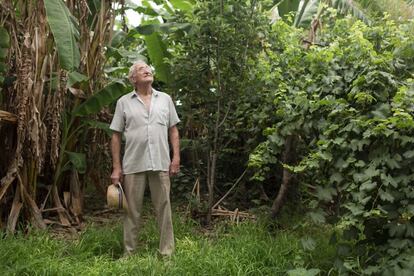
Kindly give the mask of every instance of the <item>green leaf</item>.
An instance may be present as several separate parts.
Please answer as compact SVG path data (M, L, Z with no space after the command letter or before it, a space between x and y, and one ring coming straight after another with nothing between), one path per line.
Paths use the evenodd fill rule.
M411 224L407 223L406 226L406 231L405 236L410 238L414 238L414 226Z
M192 25L188 23L183 23L169 22L167 23L159 24L158 27L159 30L166 33L169 33L181 30L185 31L189 31L191 29Z
M190 30L190 29L192 25L188 23L175 23L177 22L160 23L156 22L151 24L146 23L139 26L135 28L136 29L134 30L143 35L150 35L154 33L155 32L160 32L169 33L180 30L184 30L186 31Z
M332 3L332 7L336 9L342 14L350 14L355 17L363 21L367 24L369 25L371 23L370 21L363 11L358 8L358 6L351 1L347 0L333 0Z
M407 206L407 212L408 212L410 216L414 216L414 204L410 204L408 205Z
M321 159L328 161L331 161L332 159L332 154L329 152L327 151L323 152L325 151L321 151L319 153L318 151L318 155L322 158Z
M337 254L341 256L349 256L351 254L352 250L351 246L347 244L339 244L337 247Z
M4 27L0 26L0 48L9 48L10 46L10 37L7 31Z
M6 69L6 64L5 63L0 61L0 73L2 73L6 72L7 68Z
M3 60L7 57L8 49L4 48L0 48L0 60Z
M149 35L153 33L157 30L159 29L158 24L143 24L141 25L136 27L135 30L139 33L143 35Z
M99 112L103 107L108 105L117 100L121 96L128 92L128 88L121 82L113 82L104 88L93 95L84 102L74 109L72 113L76 116L83 116L91 114L95 114Z
M320 2L320 0L303 0L305 1L301 1L301 3L299 6L299 11L296 16L295 19L294 26L299 27L304 27L304 26L308 27L310 24L314 15L317 13Z
M370 191L377 187L377 183L370 180L365 181L367 182L362 183L360 187L360 191Z
M385 201L394 202L395 199L394 198L391 194L381 189L379 191L379 196L381 199L381 200Z
M69 71L78 68L80 61L80 51L76 40L79 36L78 28L76 20L71 14L64 1L60 0L45 0L44 3L46 11L47 19L49 25L53 34L57 48L61 67Z
M342 183L340 182L344 179L341 173L336 173L338 172L334 173L330 176L330 182L335 183L339 183L337 184Z
M187 13L191 12L193 9L193 4L191 2L184 0L172 0L168 1L173 5L174 8L181 10Z
M337 194L336 190L334 188L330 187L323 187L319 186L316 188L317 194L318 199L324 201L328 202L328 201L332 200L332 196Z
M414 156L414 150L411 150L406 152L402 155L406 158L413 158Z
M393 187L397 188L398 186L398 182L390 175L388 175L384 173L381 174L381 179L383 182L384 186L387 186L391 184Z
M152 33L151 35L145 36L145 42L147 46L147 50L151 61L155 68L156 78L164 82L165 83L169 83L170 79L171 79L169 65L163 59L169 56L167 48L161 37L158 33Z
M320 210L316 212L309 212L308 215L314 223L320 224L321 223L325 223L325 218L324 214L322 210Z
M299 6L299 11L296 16L294 26L307 27L311 22L314 16L318 14L320 8L321 0L303 0ZM338 10L339 13L344 14L350 14L370 25L370 21L367 17L352 1L346 0L334 0L332 1L328 1L323 3L327 3L332 7Z
M84 153L80 153L65 151L65 152L68 156L68 158L70 162L73 166L73 168L77 170L78 172L82 174L86 172L86 156Z
M364 172L364 174L366 178L366 179L370 179L374 177L379 175L380 173L380 172L374 165L370 165Z
M309 251L313 251L316 247L316 241L310 237L304 237L300 239L302 246L304 250Z
M75 71L68 73L68 77L67 86L68 88L73 86L74 84L82 82L88 80L88 77Z
M120 30L115 30L111 40L110 45L112 47L116 47L120 46L123 41L124 41L127 36L127 35L124 31Z
M141 12L147 15L150 15L154 17L161 16L165 18L172 16L169 12L170 9L161 3L157 3L158 0L150 0L152 1L146 0L142 0L142 6L144 7L139 7L135 9L137 12ZM154 5L154 4L158 4L159 5Z
M133 11L135 11L140 14L143 14L151 16L158 16L159 14L153 9L149 7L137 7L133 9L135 10Z
M103 122L92 120L88 120L84 122L84 123L88 125L92 128L100 129L104 131L110 138L112 134L113 133L111 129L110 131L110 124Z
M355 203L350 202L350 203L345 204L344 207L351 211L354 216L357 216L362 214L363 212L364 214L363 206L355 204Z
M278 13L280 16L281 17L282 17L290 13L291 12L298 12L300 2L302 2L299 0L284 0L280 1L274 6L277 7Z
M388 158L390 159L386 159L386 161L385 161L389 168L392 169L400 168L401 167L399 163L394 159L392 158Z
M357 239L359 232L357 228L355 227L350 227L348 228L343 230L343 238L346 240L352 240Z
M120 57L126 58L128 61L132 63L138 60L142 60L146 62L147 60L145 56L141 55L141 52L139 51L130 51L122 49L113 48L111 47L110 49L117 53Z
M406 226L403 224L394 223L390 226L389 231L389 233L391 237L403 238L401 237L403 237L405 232L406 232Z

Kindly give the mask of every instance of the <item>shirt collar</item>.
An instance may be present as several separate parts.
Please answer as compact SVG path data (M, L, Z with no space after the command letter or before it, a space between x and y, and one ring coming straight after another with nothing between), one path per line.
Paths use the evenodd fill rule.
M158 91L153 88L152 89L152 95L156 97L158 96L159 92L160 91ZM131 96L131 98L139 96L138 95L137 93L134 89L133 92Z

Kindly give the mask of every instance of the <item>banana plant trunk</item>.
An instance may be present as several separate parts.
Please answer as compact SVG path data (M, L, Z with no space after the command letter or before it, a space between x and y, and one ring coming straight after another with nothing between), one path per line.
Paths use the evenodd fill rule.
M0 147L9 149L7 158L0 158L0 228L7 227L9 232L14 232L19 221L30 223L35 227L42 229L46 228L44 216L54 215L58 217L59 224L70 227L81 222L83 193L82 177L69 162L66 152L84 151L83 146L79 142L91 140L98 141L104 139L95 133L91 134L81 120L73 118L72 110L84 100L78 95L69 93L68 82L70 71L74 71L88 77L88 81L80 88L85 96L90 96L105 85L105 75L103 71L106 60L105 47L110 39L114 22L114 13L112 9L112 1L95 2L83 0L76 1L50 0L22 1L2 0L0 4L0 28L10 36L10 45L7 56L5 76L11 84L3 85L0 117L7 118L7 123L0 123L1 137L13 137L13 145L0 138ZM72 38L72 48L80 53L68 59L73 63L63 61L62 57L68 57L68 53L62 50L61 45L68 46L59 39ZM57 24L67 24L68 31L54 32ZM71 20L64 20L55 14L62 14L70 18L77 18L76 27ZM65 129L64 118L74 122L69 129ZM101 154L98 150L89 153L92 161L94 155ZM98 5L91 12L88 4Z

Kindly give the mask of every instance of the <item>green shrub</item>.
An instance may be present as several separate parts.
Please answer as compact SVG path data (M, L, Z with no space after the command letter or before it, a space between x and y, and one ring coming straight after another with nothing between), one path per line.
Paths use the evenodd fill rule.
M309 215L316 221L323 222L325 216L335 216L338 221L338 258L337 267L340 271L363 272L370 274L389 273L400 274L414 269L413 247L414 227L413 219L414 211L414 87L413 72L414 46L413 23L397 25L386 18L370 27L349 19L336 20L333 25L325 26L319 39L322 46L313 46L308 50L298 46L297 36L300 32L280 22L274 28L279 41L274 52L261 62L272 69L265 79L271 79L275 95L272 105L278 122L265 131L268 136L267 141L261 144L251 156L251 166L256 168L256 178L262 180L266 178L266 171L277 165L286 140L293 136L297 142L294 153L299 162L290 168L300 180L302 189L312 196L308 202L313 211Z

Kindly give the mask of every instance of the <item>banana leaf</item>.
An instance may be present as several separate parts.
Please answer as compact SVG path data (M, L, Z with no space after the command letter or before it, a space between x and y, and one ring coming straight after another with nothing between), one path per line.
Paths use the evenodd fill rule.
M123 83L119 81L120 82L113 82L108 85L101 90L91 96L73 110L72 114L76 116L84 116L99 113L102 109L102 108L114 102L121 96L133 89L127 86Z
M80 53L77 41L79 37L78 24L75 18L71 14L64 1L60 0L44 0L45 9L46 9L47 20L54 37L55 42L57 47L60 65L63 68L69 71L76 69L79 65L80 61Z

